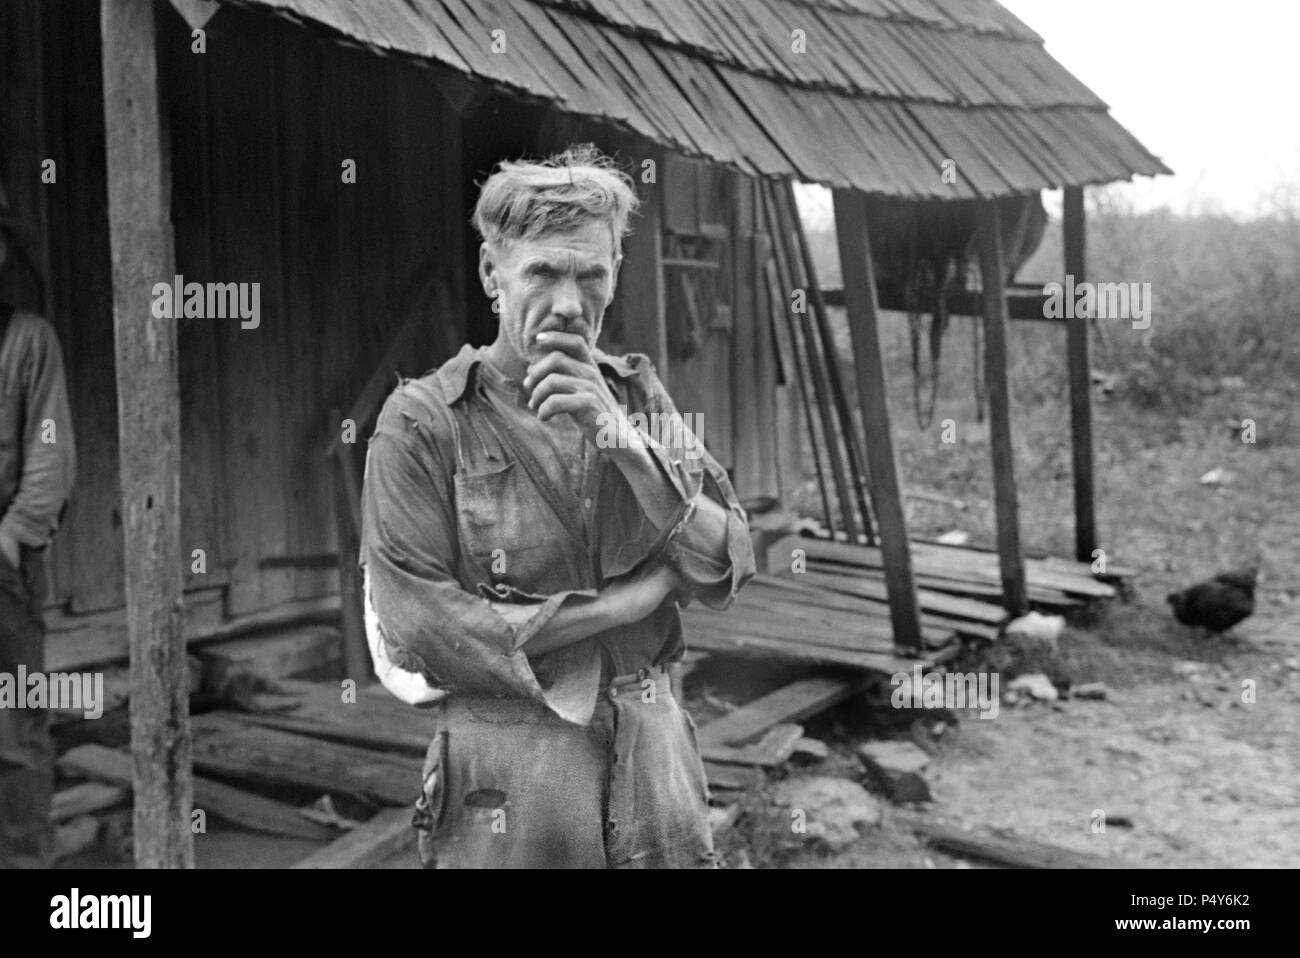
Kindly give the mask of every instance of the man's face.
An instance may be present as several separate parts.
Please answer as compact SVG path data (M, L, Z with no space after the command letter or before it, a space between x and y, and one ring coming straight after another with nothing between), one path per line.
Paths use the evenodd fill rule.
M593 347L600 332L604 311L612 301L620 260L616 256L612 231L608 222L593 220L569 232L542 235L537 239L503 243L499 249L490 249L486 243L481 247L480 274L486 294L497 297L501 333L519 357L529 364L544 356L548 350L538 348L536 337L541 332L558 331L579 334Z

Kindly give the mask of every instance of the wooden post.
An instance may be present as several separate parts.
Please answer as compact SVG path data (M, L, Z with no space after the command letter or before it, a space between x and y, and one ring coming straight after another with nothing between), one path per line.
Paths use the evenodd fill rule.
M1097 543L1095 506L1089 342L1089 319L1077 316L1069 320L1067 336L1076 537L1076 558L1082 562L1092 562ZM1076 285L1085 281L1086 245L1083 187L1067 187L1064 191L1063 216L1065 273L1073 276Z
M153 4L148 0L102 0L101 14L108 204L115 338L126 603L131 682L130 703L134 807L134 852L137 868L193 867L191 816L193 800L192 756L188 709L189 674L182 625L182 551L180 537L180 425L176 319L155 317L151 308L153 284L173 281L174 259L170 229L168 156L159 103Z
M981 200L978 209L978 224L985 330L985 365L994 478L998 546L1005 609L1016 616L1027 611L1025 566L1020 537L1010 418L1010 403L1007 363L1007 336L1008 312L1005 291L1005 269L1001 244L999 209L995 200Z
M812 398L816 404L817 418L823 432L829 469L848 542L855 545L861 544L854 508L854 499L850 486L851 476L840 450L840 439L848 445L849 437L838 432L832 413L828 374L818 350L813 327L806 311L801 315L793 310L790 298L795 289L802 286L791 253L790 224L783 219L774 185L761 182L760 187L769 230L774 240L773 251L783 297L780 305L788 318L793 351L797 362L807 366ZM827 358L829 362L835 361L832 355Z
M902 495L893 448L882 350L879 333L879 313L867 222L865 197L860 191L837 189L834 193L834 210L844 283L845 303L855 360L859 399L862 408L870 489L877 522L895 643L902 648L921 649L920 609L915 584Z
M335 465L334 475L340 603L343 638L344 663L347 677L362 685L368 684L372 677L371 661L364 623L362 584L359 566L361 527L360 515L361 495L357 477L358 467L355 446L348 444L338 444L333 458Z
M664 280L662 259L663 192L667 165L662 151L652 149L645 156L654 162L655 182L643 185L646 190L638 215L633 218L632 231L624 242L624 260L620 270L617 293L623 328L623 346L627 352L640 352L649 356L661 381L667 386L670 378ZM636 172L639 179L641 166Z

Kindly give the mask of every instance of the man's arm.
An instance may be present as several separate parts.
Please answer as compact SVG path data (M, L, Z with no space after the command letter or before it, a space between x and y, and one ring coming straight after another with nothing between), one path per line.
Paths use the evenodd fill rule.
M660 534L651 551L675 570L685 590L714 608L725 608L756 570L746 518L725 471L686 427L673 402L647 364L639 372L648 414L658 416L662 434L656 439L633 427L614 400L583 338L572 334L548 333L556 350L530 367L524 386L533 389L531 406L544 421L563 412L573 417L623 474L645 516Z
M661 604L676 583L670 570L657 570L596 590L577 590L556 594L531 605L493 602L462 589L454 574L459 557L455 512L451 496L451 476L425 426L414 426L401 414L383 417L369 448L363 495L363 537L361 558L375 623L397 668L424 676L426 683L525 696L551 702L532 672L532 658L571 647L604 630L639 620ZM394 694L411 702L409 687L402 691L385 681Z
M45 546L58 526L61 510L71 490L75 472L75 450L71 415L67 395L61 351L53 328L43 319L26 317L20 327L11 329L10 335L21 339L17 342L24 407L22 446L22 470L17 491L0 521L0 548L12 563L17 564L20 544L38 548ZM11 322L20 323L16 315Z

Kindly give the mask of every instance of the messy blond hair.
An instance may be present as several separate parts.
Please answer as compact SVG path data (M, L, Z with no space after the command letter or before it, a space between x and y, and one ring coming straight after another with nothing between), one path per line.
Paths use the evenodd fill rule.
M639 204L631 177L617 168L613 161L590 143L573 145L563 151L539 161L502 161L482 186L472 221L483 240L493 247L514 241L535 239L541 235L568 232L594 220L609 222L617 256L624 236L629 232L629 219Z

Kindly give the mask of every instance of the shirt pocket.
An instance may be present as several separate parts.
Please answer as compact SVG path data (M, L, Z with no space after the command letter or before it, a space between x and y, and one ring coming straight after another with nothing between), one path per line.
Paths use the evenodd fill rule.
M565 570L567 563L562 546L566 539L539 493L533 490L515 462L508 462L494 470L473 474L456 473L455 482L458 522L462 554L467 555L486 581L494 584L503 582L525 591L538 591L556 569Z

